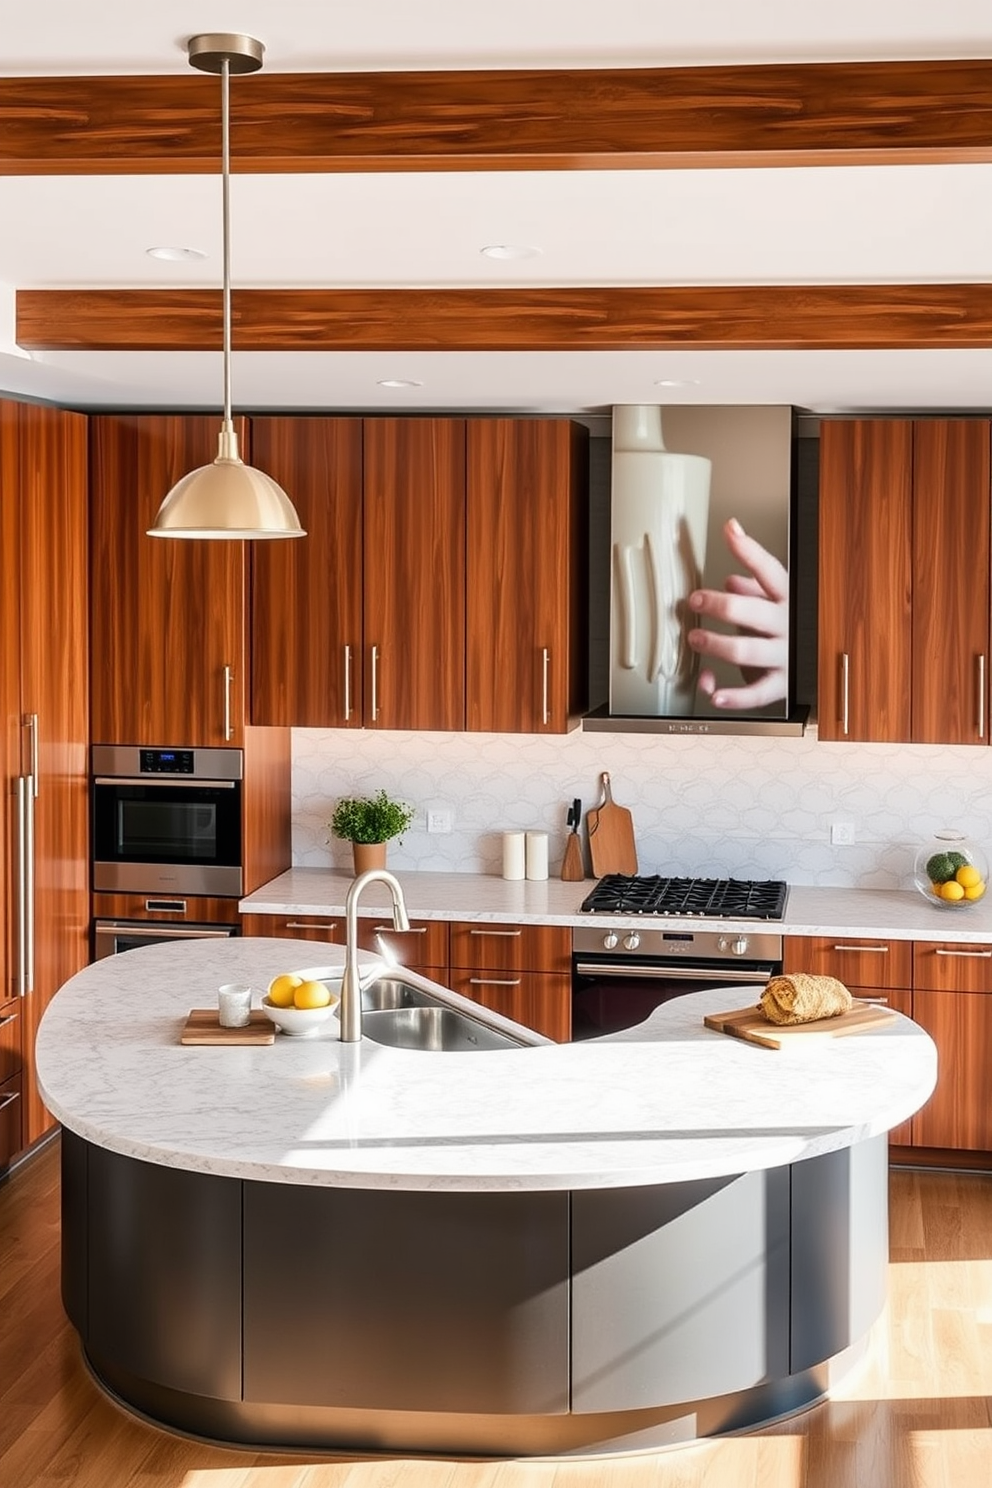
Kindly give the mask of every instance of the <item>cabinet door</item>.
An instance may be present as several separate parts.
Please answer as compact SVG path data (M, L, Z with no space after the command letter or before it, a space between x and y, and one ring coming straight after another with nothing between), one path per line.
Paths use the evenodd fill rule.
M364 687L366 726L388 729L463 730L465 723L465 421L461 419L401 418L364 421Z
M146 534L166 493L183 474L213 461L216 455L219 423L215 416L98 416L91 421L92 647L92 736L96 743L202 746L237 745L243 741L246 689L245 543L234 541L191 541L148 538ZM244 434L243 420L235 420L240 439Z
M249 913L242 916L242 933L247 936L290 938L343 944L345 939L345 925L343 916L338 919L327 919L317 916L290 915L282 916Z
M88 697L87 425L84 416L25 404L19 410L20 569L21 603L20 664L22 721L22 767L34 780L33 799L26 803L33 830L33 877L30 883L29 956L32 989L24 1000L24 1143L28 1146L54 1124L38 1093L34 1075L33 1042L42 1014L59 986L89 962Z
M910 1018L914 1018L913 1000L914 994L906 989L881 989L877 990L877 1000ZM916 1117L914 1116L888 1131L888 1139L891 1146L908 1146L914 1143L914 1125ZM872 995L867 988L863 995L867 996Z
M992 993L992 947L979 943L939 943L918 941L913 944L914 960L914 988L941 991Z
M989 1073L992 1068L992 998L983 993L916 990L913 995L913 1019L930 1034L938 1050L938 1084L928 1103L912 1118L913 1146L992 1152L992 1103L989 1099Z
M360 948L384 957L394 964L425 975L436 981L446 982L448 970L448 923L443 921L411 921L408 931L396 931L389 920L360 919L358 923L358 944Z
M251 420L252 461L284 487L295 505L308 536L300 540L252 544L251 662L252 666L251 718L254 724L311 727L361 727L363 720L362 675L362 422L358 418L276 417Z
M560 1042L568 1042L571 1036L571 975L519 971L515 972L481 969L469 970L453 970L449 973L451 989L476 1002L548 1037Z
M818 733L823 740L906 742L911 741L912 625L911 613L912 463L913 425L909 420L823 421L820 442Z
M467 647L466 712L468 729L497 732L562 733L587 706L586 624L586 533L588 498L588 433L568 420L475 419L468 423L467 488Z
M835 977L853 989L911 988L912 984L913 960L913 944L909 941L891 941L865 937L807 937L785 936L783 948L783 965L786 973L804 972Z
M450 960L453 968L522 970L541 972L571 972L571 931L564 926L491 924L476 922L454 922L450 930Z
M987 668L989 649L990 461L990 424L982 419L918 420L914 425L913 640L912 737L915 742L984 743L989 739Z

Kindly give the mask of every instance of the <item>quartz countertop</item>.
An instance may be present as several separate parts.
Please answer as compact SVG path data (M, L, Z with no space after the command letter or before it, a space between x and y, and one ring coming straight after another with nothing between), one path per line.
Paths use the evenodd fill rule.
M900 890L790 886L783 920L769 921L581 914L581 902L591 892L595 881L507 881L493 874L397 872L411 917L418 919L471 920L483 923L555 924L569 927L614 928L657 926L668 929L691 928L731 932L763 929L788 935L874 936L889 939L992 943L992 898L966 907L928 905L916 889ZM247 896L239 903L242 913L309 916L343 915L351 876L341 871L293 867ZM359 913L378 916L391 903L387 890L371 885L363 895Z
M370 1042L341 1044L333 1017L320 1039L277 1038L268 1046L187 1047L178 1041L190 1008L215 1006L217 985L242 980L261 990L277 972L340 965L342 948L297 940L248 937L151 945L90 964L61 988L44 1014L36 1043L41 1096L57 1119L82 1138L124 1155L159 1164L235 1178L368 1188L497 1191L626 1187L732 1174L795 1162L883 1133L916 1112L935 1087L937 1053L927 1033L901 1015L882 1029L777 1051L750 1045L704 1028L703 1014L750 1005L748 988L703 990L669 1002L636 1029L583 1043L455 1054L398 1050Z

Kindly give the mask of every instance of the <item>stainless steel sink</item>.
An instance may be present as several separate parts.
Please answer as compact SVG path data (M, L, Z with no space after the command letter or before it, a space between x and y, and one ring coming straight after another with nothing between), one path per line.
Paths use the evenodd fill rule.
M390 1006L363 1012L363 1033L377 1043L397 1048L441 1052L466 1052L523 1047L523 1041L488 1026L452 1008L425 1000L422 1005L408 1005Z
M361 1004L363 1013L394 1010L402 1008L408 1008L438 1006L437 1000L421 990L398 978L386 976L361 989Z

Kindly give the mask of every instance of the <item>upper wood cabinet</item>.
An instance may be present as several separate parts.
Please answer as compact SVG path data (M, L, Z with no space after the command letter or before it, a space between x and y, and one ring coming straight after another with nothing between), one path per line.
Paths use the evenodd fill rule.
M370 418L364 421L364 678L365 720L367 727L414 730L462 730L465 725L465 423L461 418Z
M822 740L907 741L911 736L912 634L911 630L913 423L906 420L822 421L820 433L818 735Z
M467 477L467 728L492 732L562 733L587 707L585 536L588 510L588 431L567 419L475 419L468 422Z
M364 724L362 559L363 495L362 421L356 418L294 417L255 417L251 424L252 461L281 484L294 503L307 534L303 539L252 544L251 630L252 672L251 715L253 723L310 727L360 727Z
M12 993L17 999L4 1013L6 1028L19 1028L23 1069L2 1093L5 1133L0 1148L14 1139L27 1147L54 1125L37 1089L33 1055L36 1032L45 1009L59 987L89 960L88 697L87 433L85 416L13 402L0 404L0 555L4 576L0 613L0 694L4 710L0 749L4 781L2 800L4 850L0 856L4 932L2 1001Z
M215 416L101 415L91 419L92 735L94 742L200 747L242 744L247 701L246 590L246 546L243 542L190 541L149 538L146 534L166 493L183 474L213 461L217 452L219 421ZM244 439L243 420L235 420L240 439Z
M983 419L878 420L823 421L820 445L819 738L893 742L983 743L989 739L988 662L989 658L990 424Z

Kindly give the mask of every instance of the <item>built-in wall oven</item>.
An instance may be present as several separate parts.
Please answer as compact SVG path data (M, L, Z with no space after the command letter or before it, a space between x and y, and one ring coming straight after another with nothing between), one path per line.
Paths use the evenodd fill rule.
M782 918L787 889L777 881L666 879L612 875L600 882L581 908L590 914L624 916L622 923L575 928L572 941L572 1038L578 1041L636 1026L660 1005L689 992L715 986L759 988L782 970L782 936L765 928L762 922ZM755 922L728 932L685 927L685 920L710 918ZM664 928L665 918L680 918L679 927Z
M242 751L235 749L152 748L102 745L92 748L93 891L161 895L241 896L242 892Z

